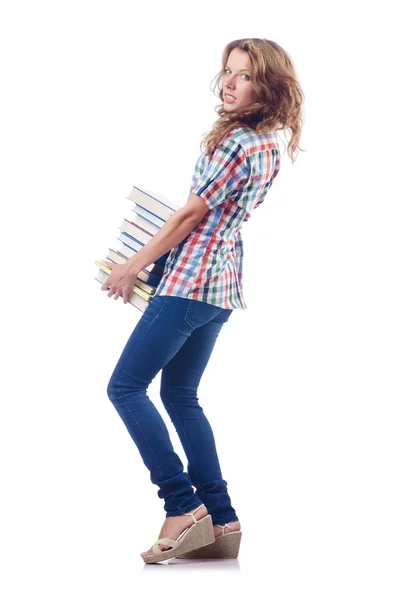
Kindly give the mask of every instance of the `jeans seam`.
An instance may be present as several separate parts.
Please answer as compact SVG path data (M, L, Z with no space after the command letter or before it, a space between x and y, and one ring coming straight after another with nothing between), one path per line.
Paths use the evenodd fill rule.
M169 297L170 296L167 296L165 301L164 301L163 305L155 317L150 322L147 328L144 332L135 349L135 351L129 358L128 365L126 365L121 373L121 376L124 376L134 358L138 351L145 337L153 324L161 314L164 309L164 308L168 301Z
M134 414L129 407L128 403L124 402L120 403L118 398L117 404L126 408L130 416L133 420L135 426L140 432L142 436L146 443L146 445L149 450L157 463L156 467L158 470L161 476L165 476L164 475L159 465L159 462L156 454L145 434L135 417ZM123 398L127 396L123 396Z
M188 445L189 445L190 451L191 456L193 457L193 451L188 437L182 421L179 417L177 411L175 410L175 406L171 399L170 386L169 382L170 378L170 373L167 373L167 389L166 393L167 395L168 401L172 409L174 416L178 421L184 434L186 440ZM192 459L192 467L196 472L196 467L194 461L194 459ZM194 482L192 482L193 484L194 486Z
M197 301L190 299L189 298L189 303L185 313L184 320L188 323L190 327L195 328L194 323L191 322L189 318L189 314L191 310L192 304L194 302L199 302L201 301ZM208 306L212 306L214 308L218 308L218 312L209 320L212 321L226 310L221 307L217 307L208 303L201 303L204 304L208 304ZM206 324L210 321L208 321L204 324ZM216 321L214 322L218 322L220 321Z
M121 373L122 378L128 370L128 368L138 351L142 342L155 320L159 317L168 301L169 297L168 295L162 306L157 314L149 324L138 343L134 353L130 357L128 364L124 368ZM130 409L127 403L123 402L122 406L126 407L129 413L133 419L135 424L136 425L146 441L147 445L155 459L158 466L159 462L155 452L139 425L133 413ZM122 396L118 396L116 402L119 402L119 400L126 397L127 395ZM158 469L162 477L164 475L159 467Z
M195 326L190 322L189 317L189 316L191 305L191 301L189 298L189 301L184 318L184 319L188 324L189 326L193 328Z

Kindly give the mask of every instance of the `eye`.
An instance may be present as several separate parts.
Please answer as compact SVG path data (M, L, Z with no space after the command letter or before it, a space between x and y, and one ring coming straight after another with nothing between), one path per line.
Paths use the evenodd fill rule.
M248 79L246 79L247 81L251 79L250 78L249 75L245 74L243 74L242 77L246 77ZM224 70L225 73L230 72L230 69L227 68L227 66Z

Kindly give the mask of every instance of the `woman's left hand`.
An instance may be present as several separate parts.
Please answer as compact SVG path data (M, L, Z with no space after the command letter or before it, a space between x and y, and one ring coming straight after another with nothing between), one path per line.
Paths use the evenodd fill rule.
M105 283L101 286L101 290L109 290L108 295L110 298L114 293L114 299L117 300L120 296L123 297L124 304L128 303L128 298L138 276L131 274L131 273L126 263L121 264L113 263L103 260L102 261L105 265L109 267L112 271Z

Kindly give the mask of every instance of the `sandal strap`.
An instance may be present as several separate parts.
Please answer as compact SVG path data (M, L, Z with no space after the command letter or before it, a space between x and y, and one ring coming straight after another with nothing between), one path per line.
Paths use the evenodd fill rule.
M188 515L192 517L195 523L197 520L194 514L197 511L203 506L205 505L203 504L202 504L196 508L193 512L189 513L183 513L183 515Z
M222 530L222 536L226 535L225 534L225 528L228 527L229 527L230 530L230 524L226 523L226 524L222 526L222 525L215 524L215 526L220 527Z
M153 543L152 549L155 554L165 551L159 549L159 544L174 547L177 545L177 541L167 537L166 537L158 539L154 545Z
M160 538L153 544L152 549L155 554L160 553L165 551L159 549L159 544L169 546L172 548L176 546L180 541L183 536L190 527L190 526L182 532L179 536L177 540L172 539L168 537ZM194 513L200 509L204 504L199 505L193 512L189 513L184 513L182 514L192 516L194 523L198 522L196 518Z

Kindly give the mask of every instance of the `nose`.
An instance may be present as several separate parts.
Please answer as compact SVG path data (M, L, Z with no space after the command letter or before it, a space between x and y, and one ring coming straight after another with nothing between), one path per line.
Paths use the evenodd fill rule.
M225 81L225 86L231 89L235 89L235 76L231 75L227 75Z

